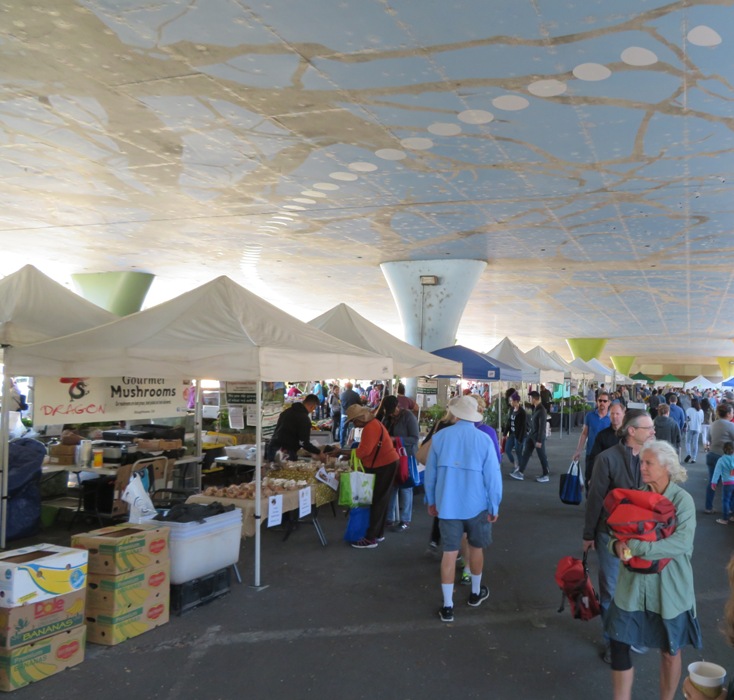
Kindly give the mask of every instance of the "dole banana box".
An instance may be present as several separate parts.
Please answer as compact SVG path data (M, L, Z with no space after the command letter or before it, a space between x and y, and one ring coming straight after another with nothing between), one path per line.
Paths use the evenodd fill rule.
M9 691L17 689L81 663L84 659L86 627L83 625L71 630L61 632L48 638L8 650L0 650L0 690Z
M103 615L116 617L150 602L168 600L170 592L170 561L166 560L147 567L116 576L100 574L90 574L87 587L87 606L90 615Z
M73 547L87 550L89 555L89 572L114 576L162 562L169 559L169 528L152 523L136 524L125 523L72 536L71 543Z
M29 602L17 607L0 607L0 648L10 649L46 638L81 625L85 622L85 609L86 589L82 588L78 591L36 602Z
M12 607L31 602L37 602L83 589L86 585L88 555L86 551L49 544L40 544L0 553L0 607Z
M103 645L115 645L149 631L169 621L170 608L168 596L161 599L150 599L140 606L130 609L119 615L114 616L96 613L92 610L88 610L86 624L88 641Z

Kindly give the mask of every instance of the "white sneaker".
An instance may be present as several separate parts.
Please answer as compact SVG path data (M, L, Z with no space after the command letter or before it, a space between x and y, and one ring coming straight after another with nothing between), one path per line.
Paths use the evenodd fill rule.
M536 478L536 482L543 483L548 483L550 480L548 475L543 475L541 476Z
M519 480L524 480L524 476L522 472L521 472L517 469L516 469L512 472L511 472L509 476L514 479Z

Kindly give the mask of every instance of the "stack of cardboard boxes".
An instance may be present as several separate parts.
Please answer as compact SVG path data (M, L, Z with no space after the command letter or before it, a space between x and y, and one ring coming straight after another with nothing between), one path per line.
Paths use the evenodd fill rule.
M169 529L156 523L129 524L126 523L72 536L72 546L87 550L89 557L89 583L87 589L87 607L86 618L88 641L98 644L114 645L141 634L168 622L170 611L170 586Z
M0 553L0 691L10 691L50 676L83 661L85 648L85 606L87 575L87 552L48 544L47 543Z

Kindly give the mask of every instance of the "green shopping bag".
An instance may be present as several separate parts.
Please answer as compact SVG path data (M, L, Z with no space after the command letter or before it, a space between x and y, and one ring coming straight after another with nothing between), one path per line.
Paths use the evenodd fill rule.
M373 496L375 476L372 474L366 474L364 468L356 454L356 450L352 450L350 458L350 466L353 470L341 474L340 479L339 498L338 503L342 506L352 507L366 505L371 505Z

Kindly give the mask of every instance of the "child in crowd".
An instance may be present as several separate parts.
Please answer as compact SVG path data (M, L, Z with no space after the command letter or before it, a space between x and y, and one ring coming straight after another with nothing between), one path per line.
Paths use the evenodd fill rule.
M734 495L734 443L730 442L724 442L723 449L724 454L717 460L711 482L711 487L714 491L720 478L721 479L723 488L722 497L722 518L716 520L717 524L728 525L731 516L732 504L732 498Z

